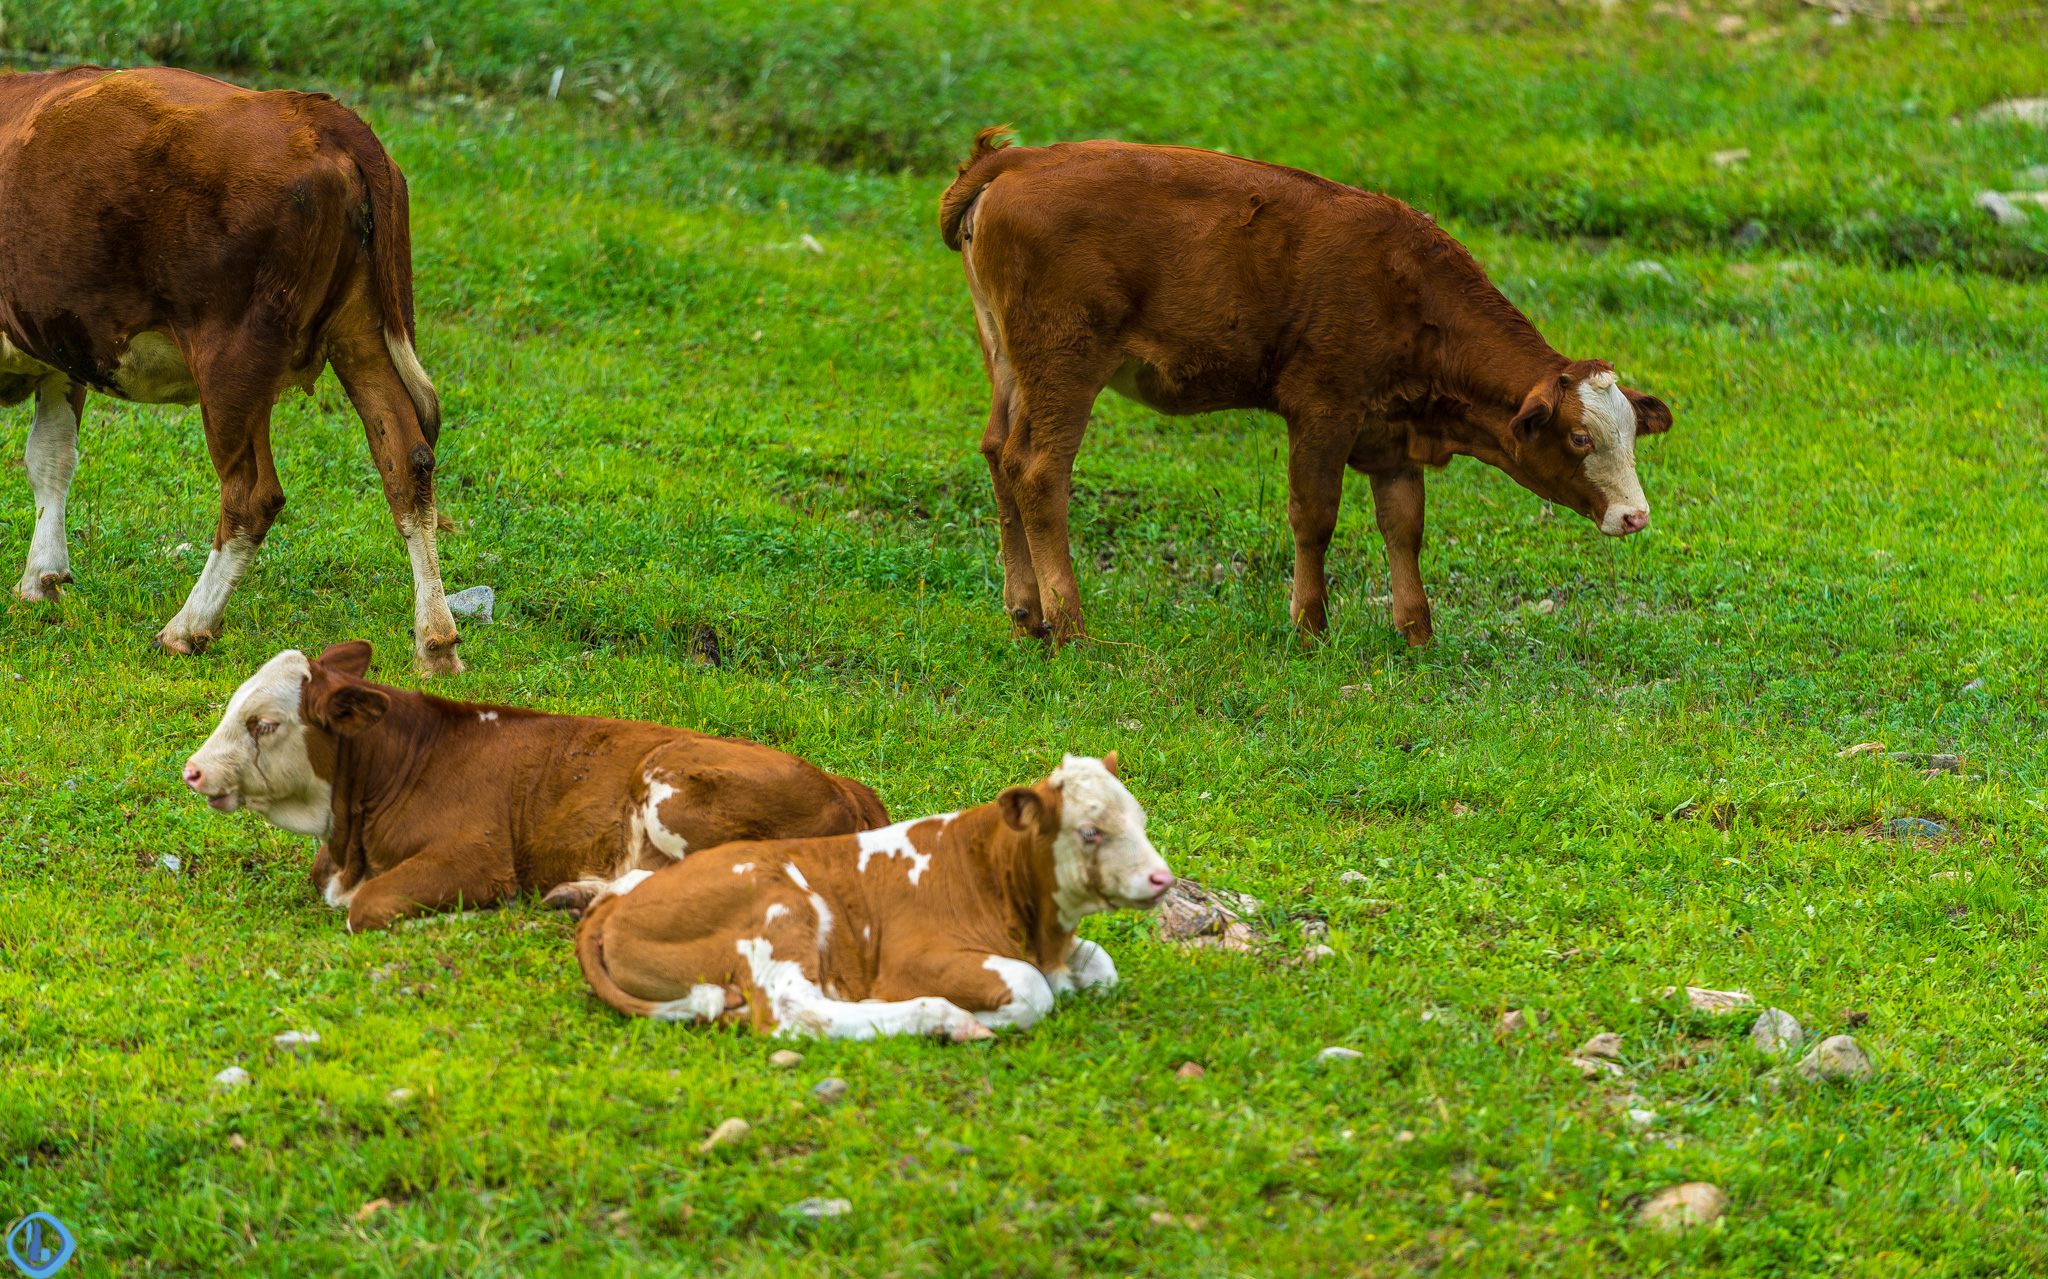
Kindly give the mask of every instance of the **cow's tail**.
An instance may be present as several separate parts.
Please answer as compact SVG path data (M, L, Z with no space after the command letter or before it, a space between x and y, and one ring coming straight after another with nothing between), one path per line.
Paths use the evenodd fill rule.
M874 791L864 784L847 777L828 774L855 813L858 823L853 832L879 829L890 824L886 809Z
M949 249L959 251L962 246L962 224L968 212L989 182L1017 161L1004 153L1010 146L1010 125L985 127L976 134L970 154L958 167L958 176L940 198L939 221L943 240Z
M368 189L371 219L372 282L383 338L393 365L415 407L423 434L430 445L437 442L441 411L436 390L416 355L408 189L404 175L366 124L351 111L337 107L326 120L342 148L354 162Z
M587 983L600 999L618 1012L631 1016L647 1017L652 1015L659 1005L632 995L620 988L612 978L605 963L604 948L606 922L624 896L615 894L599 901L584 914L575 937L575 954Z

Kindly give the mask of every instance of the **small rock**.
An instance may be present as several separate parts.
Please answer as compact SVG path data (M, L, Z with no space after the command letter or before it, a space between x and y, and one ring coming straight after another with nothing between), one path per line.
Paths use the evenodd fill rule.
M1631 1108L1626 1111L1626 1116L1629 1122L1639 1127L1649 1127L1654 1125L1657 1121L1658 1116L1654 1110L1642 1108Z
M1548 615L1554 612L1557 607L1557 602L1550 598L1545 598L1526 605L1528 611L1540 615Z
M1469 816L1473 810L1460 800L1453 800L1449 807L1450 814L1455 818L1461 818Z
M378 1198L362 1204L354 1213L354 1220L359 1224L367 1221L378 1213L391 1207L390 1201L385 1198Z
M2014 122L2048 128L2048 98L2015 98L1992 104L1979 111L1974 118L1981 123Z
M1936 871L1929 876L1930 882L1943 882L1968 884L1974 882L1974 876L1972 872L1967 870Z
M302 1054L311 1052L314 1046L321 1042L320 1035L314 1031L287 1031L273 1037L273 1043L277 1046Z
M1328 935L1328 924L1326 920L1314 918L1304 918L1300 925L1303 936L1312 941L1318 941L1325 940Z
M1755 1003L1754 997L1745 989L1727 991L1713 990L1688 986L1684 989L1691 1007L1695 1011L1718 1014L1730 1012ZM1665 987L1662 992L1662 998L1669 998L1677 993L1677 987Z
M1692 1182L1668 1188L1648 1201L1638 1213L1638 1222L1645 1226L1665 1231L1676 1232L1691 1227L1708 1225L1721 1217L1726 1210L1727 1196L1720 1188L1710 1183Z
M413 1089L401 1087L389 1091L386 1095L387 1102L395 1106L403 1105L409 1102L415 1094Z
M1499 1015L1496 1024L1497 1033L1503 1036L1513 1035L1529 1027L1532 1023L1531 1018L1521 1010L1509 1010Z
M1972 201L1973 207L1985 213L1999 226L2013 228L2026 226L2029 220L2027 214L2003 194L1992 190L1983 190L1976 193Z
M1732 234L1730 243L1739 248L1750 248L1761 242L1767 234L1767 227L1760 221L1751 219L1743 222Z
M1593 1036L1580 1047L1579 1054L1586 1056L1616 1060L1620 1059L1623 1039L1617 1032L1603 1032Z
M1747 24L1747 19L1741 15L1731 14L1724 14L1715 20L1713 26L1716 33L1731 38L1743 31Z
M1888 820L1880 825L1879 830L1883 838L1900 839L1937 838L1948 834L1948 828L1942 823L1919 817L1902 817Z
M1340 695L1346 698L1353 698L1362 693L1370 693L1372 687L1368 684L1354 684L1341 686Z
M1753 1045L1761 1052L1773 1056L1796 1050L1804 1043L1805 1031L1790 1013L1778 1008L1768 1008L1758 1016L1749 1033Z
M1625 269L1626 273L1633 276L1650 276L1669 281L1672 277L1671 272L1660 262L1652 260L1639 260L1629 264Z
M788 1210L798 1215L814 1220L848 1215L852 1209L850 1200L839 1198L827 1198L809 1197L789 1206Z
M1371 877L1361 872L1353 870L1342 872L1338 877L1338 883L1343 884L1363 884L1371 882Z
M245 1150L249 1144L239 1132L229 1134L226 1144L230 1150L238 1152Z
M812 253L821 255L825 253L825 247L812 234L805 232L800 235L798 241L799 247Z
M1176 1077L1183 1079L1199 1079L1206 1075L1206 1069L1196 1061L1186 1061L1175 1072Z
M1409 1143L1415 1141L1415 1134L1409 1130L1400 1130L1395 1136L1396 1143Z
M1331 1046L1323 1049L1318 1055L1321 1059L1335 1061L1346 1061L1362 1059L1364 1054L1357 1050L1340 1046Z
M1569 1063L1581 1072L1582 1078L1592 1081L1608 1078L1618 1078L1624 1076L1624 1071L1620 1063L1602 1058L1587 1056L1582 1054L1569 1057Z
M744 1139L751 1132L751 1125L742 1118L727 1118L716 1126L705 1140L697 1148L699 1154L706 1153L719 1146L734 1144Z
M801 1063L803 1059L802 1055L794 1051L785 1049L771 1054L767 1060L770 1066L779 1069L793 1068Z
M445 601L451 613L457 616L474 617L487 624L492 621L495 602L495 593L493 587L486 585L477 585L447 596Z
M1844 1009L1838 1014L1844 1024L1852 1028L1867 1025L1871 1018L1871 1014L1866 1011Z
M2048 184L2048 164L2035 164L2016 171L2013 176L2016 184L2024 186L2036 187Z
M1975 691L1985 688L1985 682L1983 678L1979 677L1972 680L1963 685L1959 691Z
M1800 1076L1811 1082L1843 1080L1863 1083L1873 1077L1875 1072L1869 1056L1851 1035L1837 1035L1824 1040L1794 1068Z
M217 1073L212 1079L213 1084L222 1088L237 1088L247 1085L251 1080L250 1074L239 1066L230 1066Z
M1337 953L1335 949L1325 944L1313 943L1303 948L1302 957L1304 962L1313 963L1329 958L1335 957Z
M1884 752L1884 742L1872 741L1852 745L1842 750L1837 752L1837 758L1847 758L1867 754Z
M1752 152L1747 148L1733 148L1711 152L1710 159L1717 168L1727 168L1750 158Z
M823 1104L831 1105L840 1102L847 1095L848 1087L844 1080L836 1077L828 1077L815 1084L810 1091L813 1098Z
M181 868L181 859L175 855L169 854L159 856L158 861L161 866L174 874L179 872Z

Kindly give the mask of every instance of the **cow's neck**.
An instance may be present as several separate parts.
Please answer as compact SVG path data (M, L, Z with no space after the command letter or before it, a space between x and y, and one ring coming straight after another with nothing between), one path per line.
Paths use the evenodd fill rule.
M1043 969L1055 968L1062 964L1072 943L1073 929L1062 922L1058 901L1058 885L1051 847L1042 837L1013 830L997 817L988 847L988 879L996 888L997 908L1007 914L1005 931L1021 939L1026 949L1026 958Z
M1506 443L1507 427L1532 389L1564 368L1568 362L1548 344L1527 318L1492 284L1469 254L1445 236L1445 248L1422 267L1427 284L1421 299L1423 326L1430 336L1416 348L1418 378L1433 403L1430 424L1444 433L1455 452L1492 451Z
M333 823L328 841L329 856L353 881L375 873L369 844L372 819L387 814L397 800L413 788L422 775L431 750L443 731L442 716L419 694L379 685L391 700L383 718L363 732L347 735L321 733L331 773Z

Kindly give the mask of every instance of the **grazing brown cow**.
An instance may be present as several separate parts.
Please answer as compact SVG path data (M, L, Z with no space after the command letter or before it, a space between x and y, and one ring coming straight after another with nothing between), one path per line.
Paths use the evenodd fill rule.
M600 998L622 1013L670 1020L744 1022L757 1030L858 1039L897 1034L934 1034L958 1040L988 1037L994 1027L1028 1028L1048 1012L1061 991L1112 984L1118 975L1106 951L1074 935L1079 919L1099 911L1156 906L1175 879L1145 835L1145 815L1119 779L1114 754L1100 760L1072 756L1036 787L1010 787L991 804L845 837L740 843L698 853L658 872L625 876L583 917L575 948L586 979Z
M288 388L310 389L330 363L362 421L391 511L410 553L415 588L414 657L423 672L456 672L458 634L444 600L435 544L434 448L440 424L437 395L415 354L407 191L403 176L364 121L322 93L252 92L179 69L78 67L59 72L0 75L0 367L0 405L37 398L26 462L39 513L18 596L52 600L71 578L63 508L73 472L80 414L89 389L143 403L198 404L222 496L211 552L182 609L157 636L163 650L194 655L220 634L226 601L285 502L270 448L270 412Z
M1633 458L1636 435L1669 429L1671 414L1662 402L1619 385L1608 363L1565 360L1491 284L1464 248L1407 204L1288 168L1196 149L1093 141L1034 148L1001 146L999 129L984 129L939 206L943 240L961 253L993 396L983 443L1000 513L1005 604L1018 632L1060 641L1086 633L1068 542L1069 477L1095 400L1105 386L1168 415L1251 407L1281 414L1289 426L1289 517L1296 543L1291 613L1302 630L1317 636L1326 628L1325 552L1337 519L1346 463L1369 476L1389 560L1394 621L1413 645L1431 638L1430 608L1419 576L1424 467L1467 453L1503 470L1530 491L1589 517L1611 536L1639 532L1649 521Z
M236 691L219 726L184 766L184 781L217 811L255 810L282 828L322 840L311 875L328 903L347 910L350 931L383 928L407 916L455 907L490 905L527 890L581 881L596 889L632 870L665 866L687 852L735 840L846 834L887 823L887 813L869 788L764 745L650 724L453 701L367 682L371 646L357 640L332 647L315 660L291 649L277 655Z

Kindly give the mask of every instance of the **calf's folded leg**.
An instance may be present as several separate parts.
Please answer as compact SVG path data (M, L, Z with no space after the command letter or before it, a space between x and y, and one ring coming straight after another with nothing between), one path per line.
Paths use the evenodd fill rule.
M380 875L360 883L349 906L348 928L352 932L382 930L402 919L462 906L475 907L497 904L518 890L509 860L471 849L421 853Z

